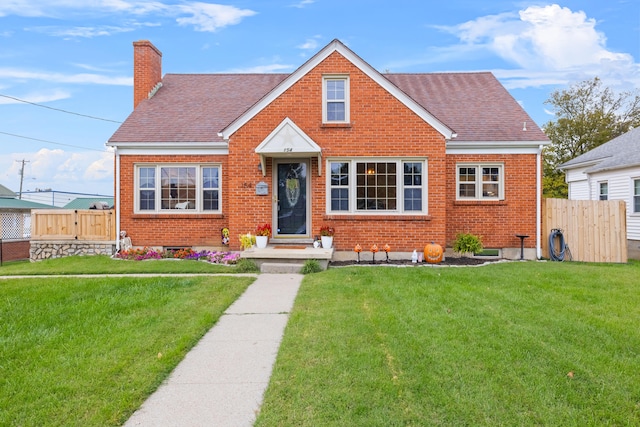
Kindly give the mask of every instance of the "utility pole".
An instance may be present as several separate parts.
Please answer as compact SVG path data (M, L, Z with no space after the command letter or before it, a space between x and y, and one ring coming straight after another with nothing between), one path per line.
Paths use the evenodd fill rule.
M21 179L20 177L20 182L19 199L21 199L22 193L23 184L24 176L24 171L25 163L26 163L30 162L24 159L22 160L16 160L17 162L21 162L22 164L20 173Z

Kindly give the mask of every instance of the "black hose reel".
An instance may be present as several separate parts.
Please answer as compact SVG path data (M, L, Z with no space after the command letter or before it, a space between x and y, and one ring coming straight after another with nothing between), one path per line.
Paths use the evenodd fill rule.
M565 241L563 233L561 229L552 229L549 238L549 249L550 259L553 261L564 261L565 257L568 253L570 254L568 246Z

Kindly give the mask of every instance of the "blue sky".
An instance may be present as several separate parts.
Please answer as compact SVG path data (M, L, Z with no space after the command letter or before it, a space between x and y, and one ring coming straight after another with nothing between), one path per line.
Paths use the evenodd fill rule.
M21 160L25 160L23 191L41 189L98 194L113 194L113 157L104 144L132 110L132 41L149 39L163 52L163 73L258 72L292 72L331 40L338 38L379 71L402 72L492 71L539 125L554 119L545 101L553 90L596 76L617 91L640 88L640 3L636 0L507 1L449 0L442 2L407 0L243 0L218 3L204 1L92 0L3 0L0 4L0 184L19 191Z

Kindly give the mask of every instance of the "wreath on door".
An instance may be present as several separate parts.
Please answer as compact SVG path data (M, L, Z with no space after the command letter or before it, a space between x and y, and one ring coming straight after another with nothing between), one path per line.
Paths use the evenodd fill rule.
M297 172L292 168L287 175L286 181L285 190L286 197L290 207L294 207L297 203L299 199L300 193L300 181Z

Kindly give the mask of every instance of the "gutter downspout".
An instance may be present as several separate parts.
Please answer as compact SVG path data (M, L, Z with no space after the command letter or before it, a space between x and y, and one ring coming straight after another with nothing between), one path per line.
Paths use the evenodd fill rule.
M536 259L542 259L541 244L541 210L542 188L542 179L541 160L543 145L540 145L538 151L536 155L536 169L537 167L536 176L537 183L536 188Z
M120 156L117 147L113 147L115 148L115 169L116 167L115 176L115 180L116 188L114 196L115 205L116 209L116 251L118 252L120 249L120 219L121 215L120 196Z

